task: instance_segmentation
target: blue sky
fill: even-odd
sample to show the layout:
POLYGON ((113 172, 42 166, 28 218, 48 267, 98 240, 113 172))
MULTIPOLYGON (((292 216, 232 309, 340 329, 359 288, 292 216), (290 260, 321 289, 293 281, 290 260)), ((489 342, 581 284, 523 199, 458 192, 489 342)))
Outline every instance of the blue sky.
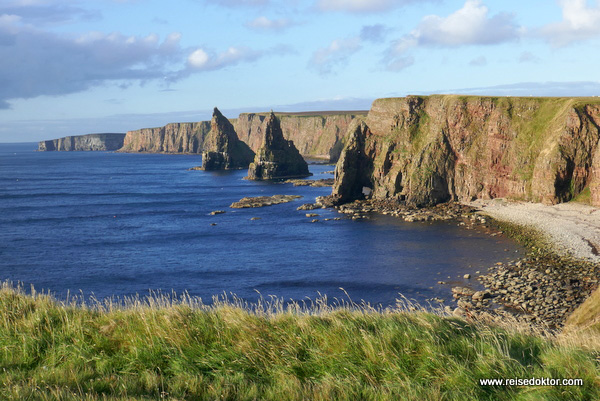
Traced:
POLYGON ((581 96, 600 95, 598 68, 600 61, 600 0, 291 0, 70 0, 0 0, 0 142, 23 142, 96 132, 119 132, 173 122, 209 120, 212 107, 217 106, 230 118, 244 111, 266 111, 368 109, 373 99, 411 94, 454 93, 506 95, 581 96))

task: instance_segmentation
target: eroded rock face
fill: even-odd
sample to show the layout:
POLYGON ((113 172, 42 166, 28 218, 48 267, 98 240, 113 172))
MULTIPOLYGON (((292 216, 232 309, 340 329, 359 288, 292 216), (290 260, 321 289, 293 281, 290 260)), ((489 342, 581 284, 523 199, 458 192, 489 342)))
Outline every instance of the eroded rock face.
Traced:
MULTIPOLYGON (((344 143, 344 136, 349 126, 356 117, 363 118, 367 116, 367 111, 347 111, 349 112, 277 113, 284 138, 293 141, 295 146, 302 155, 337 162, 344 143)), ((234 123, 237 132, 241 140, 245 141, 255 152, 262 146, 262 127, 269 114, 263 113, 241 113, 234 123)))
POLYGON ((592 204, 600 205, 600 154, 598 149, 600 117, 600 100, 593 98, 505 98, 441 95, 439 96, 377 99, 364 122, 350 126, 346 139, 346 144, 336 167, 336 180, 333 191, 334 196, 345 201, 360 198, 365 187, 372 189, 372 196, 377 199, 391 198, 405 200, 410 204, 424 206, 452 200, 467 201, 479 198, 486 199, 502 197, 548 203, 567 202, 586 188, 591 191, 592 204))
POLYGON ((189 153, 196 154, 202 152, 204 141, 210 129, 210 122, 204 120, 203 122, 187 123, 171 123, 162 127, 150 128, 145 128, 127 132, 121 152, 173 153, 189 153))
POLYGON ((101 133, 99 134, 91 134, 75 136, 69 136, 57 139, 44 141, 40 141, 38 145, 38 151, 114 151, 119 149, 123 146, 125 134, 117 133, 101 133))
POLYGON ((221 114, 219 110, 215 107, 211 123, 211 129, 204 143, 204 150, 202 153, 202 168, 205 170, 217 170, 238 169, 247 168, 254 158, 254 152, 244 142, 240 141, 231 122, 221 114))
POLYGON ((254 162, 250 164, 248 175, 248 179, 255 180, 261 180, 291 178, 296 178, 310 176, 307 164, 294 145, 293 141, 289 141, 284 138, 278 118, 272 111, 263 124, 262 131, 263 138, 261 147, 257 151, 254 162))

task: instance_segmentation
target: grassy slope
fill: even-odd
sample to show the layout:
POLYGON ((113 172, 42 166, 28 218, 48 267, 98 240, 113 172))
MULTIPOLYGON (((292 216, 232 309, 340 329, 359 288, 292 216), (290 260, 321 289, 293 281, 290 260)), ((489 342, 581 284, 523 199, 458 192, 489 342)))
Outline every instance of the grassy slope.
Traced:
POLYGON ((175 302, 162 298, 132 303, 127 307, 82 308, 60 305, 46 296, 28 296, 5 284, 0 294, 0 399, 151 399, 318 400, 367 400, 400 399, 414 400, 517 399, 596 399, 600 398, 599 367, 592 352, 554 344, 547 339, 510 330, 466 323, 461 320, 416 312, 333 309, 318 303, 308 311, 285 309, 275 304, 266 312, 252 313, 239 305, 223 302, 211 307, 202 306, 192 299, 175 302), (516 378, 583 378, 584 387, 480 387, 479 378, 516 378))

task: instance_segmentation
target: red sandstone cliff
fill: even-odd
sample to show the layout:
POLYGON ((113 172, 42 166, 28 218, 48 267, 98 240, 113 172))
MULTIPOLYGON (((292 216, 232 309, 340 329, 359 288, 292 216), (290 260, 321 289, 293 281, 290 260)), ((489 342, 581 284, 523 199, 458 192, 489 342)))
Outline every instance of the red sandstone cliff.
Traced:
MULTIPOLYGON (((343 139, 353 118, 366 116, 367 111, 340 112, 288 113, 275 113, 281 122, 281 126, 285 139, 292 140, 302 155, 309 157, 322 158, 337 161, 343 145, 343 139)), ((169 124, 163 127, 142 129, 128 132, 121 151, 126 152, 173 153, 202 153, 204 141, 210 129, 210 121, 204 121, 196 123, 177 123, 169 124)), ((268 113, 253 114, 243 113, 236 119, 231 119, 238 137, 249 145, 253 151, 257 151, 261 145, 260 129, 268 113)))
POLYGON ((123 146, 119 151, 126 152, 170 153, 202 153, 204 140, 210 129, 210 121, 201 121, 203 122, 185 123, 172 123, 162 127, 141 129, 127 132, 123 146))
MULTIPOLYGON (((274 113, 279 119, 285 140, 293 140, 296 147, 303 156, 322 158, 335 161, 337 160, 343 146, 343 139, 351 122, 357 117, 364 117, 367 112, 355 112, 274 113)), ((245 142, 256 152, 261 146, 260 128, 268 114, 264 113, 257 114, 251 113, 242 113, 234 124, 240 139, 245 142)))
POLYGON ((376 100, 364 121, 355 121, 349 129, 345 147, 336 168, 336 181, 332 193, 343 201, 361 197, 362 187, 372 188, 374 197, 406 199, 410 203, 418 205, 433 204, 450 200, 505 197, 549 203, 568 201, 584 190, 590 190, 593 204, 600 205, 600 151, 598 147, 600 118, 600 98, 509 98, 443 95, 424 97, 411 96, 404 98, 382 99, 376 100))

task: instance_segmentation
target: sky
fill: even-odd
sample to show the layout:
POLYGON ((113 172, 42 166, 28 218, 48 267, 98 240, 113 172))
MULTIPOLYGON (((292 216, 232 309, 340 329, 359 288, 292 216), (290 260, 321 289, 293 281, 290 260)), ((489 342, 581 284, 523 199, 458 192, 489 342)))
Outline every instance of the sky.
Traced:
POLYGON ((214 106, 232 119, 241 112, 280 111, 367 110, 375 98, 442 93, 518 96, 600 96, 600 0, 175 0, 0 0, 0 142, 28 142, 98 132, 120 132, 170 123, 209 120, 214 106))

